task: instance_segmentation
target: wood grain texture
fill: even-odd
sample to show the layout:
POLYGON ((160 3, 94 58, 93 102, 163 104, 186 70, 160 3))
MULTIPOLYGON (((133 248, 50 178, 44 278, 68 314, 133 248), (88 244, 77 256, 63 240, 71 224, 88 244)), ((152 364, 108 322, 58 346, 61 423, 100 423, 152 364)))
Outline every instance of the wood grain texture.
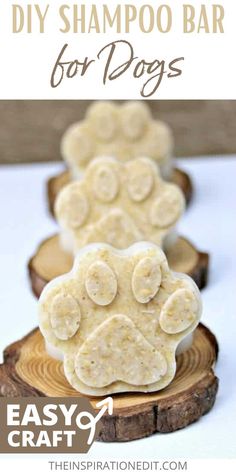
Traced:
MULTIPOLYGON (((174 379, 168 387, 161 391, 147 394, 142 393, 122 394, 113 395, 114 409, 112 416, 107 415, 102 418, 102 428, 99 439, 103 441, 128 441, 148 436, 156 432, 172 432, 178 429, 183 428, 195 421, 210 410, 214 404, 218 387, 218 380, 213 371, 218 352, 218 346, 215 337, 204 325, 200 324, 194 334, 193 344, 190 349, 177 357, 177 371, 174 379)), ((20 341, 16 342, 7 348, 4 353, 4 362, 0 367, 0 395, 5 397, 30 396, 65 397, 82 395, 71 387, 64 376, 62 363, 48 356, 45 350, 43 337, 37 328, 20 341)), ((95 408, 97 397, 90 397, 91 404, 95 408)))
MULTIPOLYGON (((83 118, 85 112, 90 101, 46 100, 17 100, 8 101, 1 100, 0 105, 1 124, 0 129, 0 163, 12 163, 60 160, 60 142, 63 132, 70 124, 83 118)), ((236 100, 188 100, 184 101, 168 100, 160 101, 156 100, 149 103, 155 117, 164 120, 172 127, 175 140, 175 155, 184 156, 236 153, 236 134, 235 130, 236 100)))
MULTIPOLYGON (((73 263, 73 259, 71 255, 61 249, 58 234, 43 241, 39 246, 36 252, 30 260, 28 264, 28 269, 32 290, 36 297, 39 297, 45 285, 51 280, 71 270, 73 263)), ((207 283, 209 260, 209 255, 206 253, 200 252, 187 240, 185 238, 179 237, 177 241, 167 252, 167 258, 171 269, 177 272, 186 273, 192 277, 200 289, 204 287, 207 283)))
MULTIPOLYGON (((50 178, 47 183, 47 196, 49 212, 54 216, 54 206, 56 198, 61 189, 70 182, 70 175, 69 171, 65 170, 65 171, 55 176, 50 178)), ((186 204, 190 203, 193 193, 193 187, 191 179, 188 174, 181 170, 182 169, 174 168, 172 182, 179 186, 183 192, 185 196, 186 204)))

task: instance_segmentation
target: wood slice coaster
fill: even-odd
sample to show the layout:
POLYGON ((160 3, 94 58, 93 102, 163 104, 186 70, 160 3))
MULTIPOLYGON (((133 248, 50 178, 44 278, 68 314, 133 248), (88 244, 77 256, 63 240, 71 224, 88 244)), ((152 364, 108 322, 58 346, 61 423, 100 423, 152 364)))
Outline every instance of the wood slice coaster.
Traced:
MULTIPOLYGON (((218 348, 214 335, 201 323, 195 331, 191 348, 177 357, 177 369, 175 377, 171 384, 161 391, 147 394, 141 393, 118 394, 113 395, 114 409, 112 416, 107 415, 102 418, 103 424, 99 440, 104 441, 128 441, 148 436, 156 432, 171 432, 184 427, 195 421, 210 410, 214 404, 218 387, 218 380, 213 370, 217 358, 218 348)), ((56 397, 81 396, 81 394, 73 389, 67 381, 63 372, 63 366, 61 362, 50 357, 45 351, 44 340, 39 330, 37 328, 20 341, 16 342, 7 348, 4 353, 4 364, 0 365, 0 396, 8 397, 27 396, 39 396, 56 397)), ((89 397, 93 408, 102 397, 89 397)))
MULTIPOLYGON (((45 285, 54 278, 70 271, 72 267, 73 263, 72 255, 62 249, 59 243, 59 236, 55 235, 43 241, 37 250, 35 254, 30 260, 28 266, 32 289, 34 294, 39 297, 45 285)), ((200 252, 187 240, 185 238, 179 237, 177 241, 167 252, 167 258, 171 269, 177 272, 186 273, 192 277, 200 289, 204 287, 207 283, 209 257, 207 253, 200 252)))
MULTIPOLYGON (((48 204, 50 213, 54 216, 54 205, 56 197, 60 190, 67 184, 71 181, 70 174, 68 170, 67 170, 53 177, 48 180, 47 185, 48 204)), ((177 168, 174 168, 173 173, 172 181, 181 188, 185 196, 186 201, 187 205, 191 199, 193 191, 192 183, 190 178, 187 173, 177 168)))

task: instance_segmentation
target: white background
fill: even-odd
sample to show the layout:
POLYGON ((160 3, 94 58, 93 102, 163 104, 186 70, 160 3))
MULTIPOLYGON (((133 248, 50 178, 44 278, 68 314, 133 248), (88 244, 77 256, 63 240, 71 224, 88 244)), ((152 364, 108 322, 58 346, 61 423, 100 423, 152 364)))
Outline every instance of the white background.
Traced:
MULTIPOLYGON (((192 240, 199 249, 209 251, 211 256, 209 284, 202 292, 204 308, 203 322, 212 329, 218 339, 220 347, 219 360, 216 369, 217 374, 220 379, 220 387, 215 406, 209 414, 187 428, 171 434, 157 434, 148 438, 128 443, 95 443, 86 459, 102 459, 106 460, 116 457, 120 459, 155 460, 163 458, 236 458, 235 442, 236 432, 236 379, 235 375, 236 303, 235 285, 236 273, 236 249, 235 244, 236 224, 235 213, 236 191, 235 179, 236 171, 236 158, 225 158, 212 158, 184 160, 179 160, 178 165, 189 172, 193 179, 195 190, 194 198, 179 226, 179 232, 192 240)), ((45 193, 45 183, 48 177, 55 174, 62 168, 62 164, 40 164, 24 166, 0 167, 0 197, 1 205, 0 232, 1 236, 0 257, 0 273, 1 287, 0 302, 1 312, 0 350, 2 351, 6 345, 22 337, 37 324, 37 302, 30 290, 26 267, 28 259, 34 252, 38 243, 43 239, 57 230, 56 224, 47 212, 45 193)), ((81 457, 51 455, 47 460, 80 460, 81 457)), ((45 456, 40 456, 39 461, 45 461, 45 456)), ((25 464, 30 464, 30 455, 25 464)), ((15 460, 15 456, 8 459, 15 460)))
MULTIPOLYGON (((139 29, 134 27, 130 34, 118 34, 110 32, 106 34, 61 34, 58 29, 63 25, 58 16, 58 6, 64 3, 68 4, 79 3, 73 0, 36 0, 9 0, 0 2, 0 99, 13 98, 53 99, 80 98, 96 99, 101 98, 140 98, 140 90, 144 81, 143 79, 133 79, 132 74, 132 66, 124 76, 103 86, 102 77, 104 62, 97 62, 83 78, 79 77, 64 81, 58 88, 52 89, 50 85, 50 76, 57 57, 63 45, 68 42, 69 47, 66 56, 68 60, 81 59, 85 56, 95 57, 99 50, 111 41, 119 39, 125 39, 130 41, 134 47, 136 56, 149 60, 162 59, 170 60, 177 57, 184 56, 183 73, 180 77, 170 79, 164 78, 158 90, 152 98, 156 99, 189 98, 193 99, 208 98, 236 98, 236 89, 235 85, 236 65, 234 49, 236 36, 235 20, 236 16, 236 2, 229 0, 210 1, 198 0, 191 0, 184 2, 173 0, 162 2, 152 0, 135 2, 123 0, 116 1, 110 0, 104 3, 112 5, 129 3, 139 5, 147 3, 153 5, 155 9, 163 3, 171 6, 173 13, 173 26, 170 33, 162 34, 157 31, 148 34, 140 33, 139 29), (225 7, 224 34, 206 34, 202 33, 182 34, 182 3, 189 3, 194 5, 196 9, 196 21, 199 17, 200 5, 206 3, 210 27, 212 30, 212 15, 211 4, 220 3, 225 7), (33 24, 33 32, 29 35, 24 28, 24 33, 13 34, 11 9, 12 3, 23 5, 37 2, 42 8, 49 3, 50 7, 46 19, 46 28, 44 34, 40 34, 35 14, 32 18, 33 24)), ((104 2, 95 2, 99 9, 104 2)), ((83 0, 88 9, 91 2, 83 0)), ((120 54, 117 66, 122 58, 120 54)))

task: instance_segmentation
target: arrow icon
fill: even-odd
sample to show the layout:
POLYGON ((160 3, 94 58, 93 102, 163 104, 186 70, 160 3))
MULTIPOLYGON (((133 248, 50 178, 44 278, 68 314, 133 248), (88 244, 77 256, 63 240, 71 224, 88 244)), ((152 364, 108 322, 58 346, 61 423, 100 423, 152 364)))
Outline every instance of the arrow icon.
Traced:
POLYGON ((80 412, 77 417, 76 420, 77 425, 81 430, 85 430, 90 429, 90 433, 87 442, 88 445, 91 445, 93 441, 96 430, 96 425, 98 421, 99 421, 106 411, 107 411, 109 415, 113 415, 113 401, 112 397, 108 397, 103 400, 97 403, 95 407, 102 407, 95 417, 89 412, 80 412), (88 420, 86 424, 81 420, 85 418, 89 419, 88 420))
POLYGON ((107 409, 109 415, 112 415, 113 413, 113 401, 112 397, 108 397, 103 400, 97 403, 96 406, 97 407, 103 407, 100 411, 96 417, 101 414, 100 418, 103 415, 107 409), (102 415, 101 413, 102 411, 102 415))

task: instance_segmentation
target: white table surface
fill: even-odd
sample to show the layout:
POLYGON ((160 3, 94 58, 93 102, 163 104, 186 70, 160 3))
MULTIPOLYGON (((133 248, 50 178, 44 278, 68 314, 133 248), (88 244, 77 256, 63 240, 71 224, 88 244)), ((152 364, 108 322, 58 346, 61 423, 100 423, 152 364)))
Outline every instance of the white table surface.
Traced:
MULTIPOLYGON (((86 459, 133 458, 145 460, 156 460, 160 458, 236 458, 236 283, 236 207, 236 157, 212 158, 180 159, 177 165, 190 173, 193 180, 195 191, 194 198, 179 226, 179 232, 192 240, 199 249, 209 251, 211 255, 209 285, 202 293, 204 308, 202 321, 213 330, 219 341, 220 353, 216 371, 220 381, 220 387, 216 403, 211 412, 187 428, 171 434, 157 434, 145 439, 128 443, 95 443, 86 459)), ((1 283, 0 298, 0 315, 1 319, 0 342, 0 352, 10 343, 22 337, 37 324, 37 302, 31 292, 27 274, 27 261, 34 252, 38 243, 57 229, 56 224, 47 212, 45 189, 45 183, 48 177, 60 171, 62 164, 51 164, 43 164, 0 167, 0 279, 1 283)))

